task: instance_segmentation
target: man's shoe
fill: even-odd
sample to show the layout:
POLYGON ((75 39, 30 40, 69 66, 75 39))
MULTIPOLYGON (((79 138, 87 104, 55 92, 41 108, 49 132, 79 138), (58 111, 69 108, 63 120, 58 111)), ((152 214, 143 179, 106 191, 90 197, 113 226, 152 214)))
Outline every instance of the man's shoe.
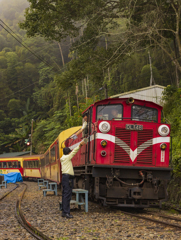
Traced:
POLYGON ((68 213, 66 214, 62 213, 62 217, 71 218, 73 218, 73 216, 68 213))

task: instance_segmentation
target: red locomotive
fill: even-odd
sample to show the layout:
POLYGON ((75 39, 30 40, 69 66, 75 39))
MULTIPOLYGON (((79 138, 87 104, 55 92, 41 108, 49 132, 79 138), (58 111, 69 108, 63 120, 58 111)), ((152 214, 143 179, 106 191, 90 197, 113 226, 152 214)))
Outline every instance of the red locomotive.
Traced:
MULTIPOLYGON (((110 98, 92 104, 89 108, 84 111, 88 116, 87 128, 84 130, 84 134, 89 140, 87 145, 84 145, 72 160, 75 174, 74 187, 85 188, 89 191, 90 198, 100 200, 105 205, 110 205, 126 207, 136 207, 140 208, 149 207, 157 204, 167 198, 167 183, 170 179, 171 171, 169 167, 170 128, 169 124, 161 123, 161 115, 162 107, 152 102, 128 98, 110 98)), ((78 145, 82 139, 82 134, 80 134, 77 139, 72 142, 72 138, 66 141, 66 145, 72 149, 78 145)))

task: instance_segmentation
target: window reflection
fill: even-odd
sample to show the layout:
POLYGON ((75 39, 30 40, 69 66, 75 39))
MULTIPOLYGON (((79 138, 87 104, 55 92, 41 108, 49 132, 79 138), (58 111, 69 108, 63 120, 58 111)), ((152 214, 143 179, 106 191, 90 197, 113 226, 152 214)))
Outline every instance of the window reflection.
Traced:
POLYGON ((98 106, 97 109, 97 120, 113 120, 111 119, 118 120, 122 120, 123 108, 121 104, 117 105, 106 105, 98 106))
POLYGON ((141 121, 152 121, 157 122, 158 114, 158 113, 157 109, 145 107, 143 106, 133 105, 132 108, 132 120, 141 121))

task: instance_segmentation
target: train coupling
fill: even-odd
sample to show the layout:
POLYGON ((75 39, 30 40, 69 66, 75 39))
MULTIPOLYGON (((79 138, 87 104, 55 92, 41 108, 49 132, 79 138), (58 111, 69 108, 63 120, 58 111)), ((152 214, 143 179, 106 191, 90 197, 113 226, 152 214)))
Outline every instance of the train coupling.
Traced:
POLYGON ((130 188, 129 191, 129 196, 130 198, 139 199, 142 197, 142 189, 139 187, 133 187, 135 188, 130 188))

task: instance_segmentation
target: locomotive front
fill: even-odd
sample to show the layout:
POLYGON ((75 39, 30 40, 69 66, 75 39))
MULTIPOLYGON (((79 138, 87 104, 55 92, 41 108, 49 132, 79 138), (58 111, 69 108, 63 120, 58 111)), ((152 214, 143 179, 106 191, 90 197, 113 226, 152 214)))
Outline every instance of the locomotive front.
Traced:
POLYGON ((94 184, 94 191, 96 198, 101 199, 104 205, 112 205, 134 207, 142 208, 154 205, 167 198, 167 183, 170 178, 169 158, 170 136, 170 125, 161 123, 161 113, 162 107, 154 103, 130 98, 131 99, 114 99, 104 100, 101 105, 99 103, 95 105, 96 125, 96 145, 95 156, 96 162, 92 170, 92 174, 95 179, 94 184))
MULTIPOLYGON (((162 107, 152 102, 129 98, 109 98, 95 103, 85 110, 88 116, 87 131, 88 144, 82 147, 73 159, 75 176, 74 187, 83 188, 88 189, 90 198, 99 200, 105 205, 124 206, 142 208, 156 205, 167 198, 167 183, 170 179, 171 171, 169 167, 170 129, 169 125, 161 122, 161 115, 162 107)), ((83 138, 81 133, 76 140, 72 142, 70 148, 72 149, 78 145, 83 138)))

